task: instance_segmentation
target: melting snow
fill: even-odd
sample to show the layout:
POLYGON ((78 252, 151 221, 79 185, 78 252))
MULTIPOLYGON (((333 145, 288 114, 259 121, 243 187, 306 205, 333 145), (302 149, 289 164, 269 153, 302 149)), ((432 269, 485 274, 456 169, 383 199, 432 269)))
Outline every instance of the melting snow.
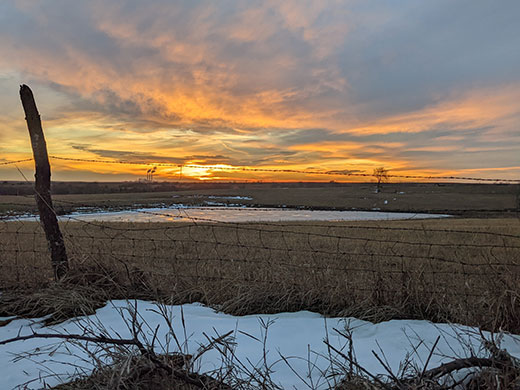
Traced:
MULTIPOLYGON (((286 389, 308 388, 297 375, 305 379, 317 389, 327 389, 327 383, 320 372, 330 368, 327 357, 327 348, 323 341, 328 337, 331 344, 337 348, 345 348, 346 340, 335 332, 334 328, 342 330, 348 325, 353 331, 354 350, 359 363, 373 374, 386 374, 371 352, 382 350, 392 369, 396 372, 400 363, 413 348, 418 346, 415 360, 420 364, 426 360, 430 349, 437 337, 442 336, 428 367, 432 368, 447 360, 443 355, 454 357, 468 355, 468 346, 478 351, 480 347, 478 332, 474 328, 414 320, 395 320, 376 324, 351 318, 325 318, 318 314, 305 311, 270 315, 253 315, 237 317, 220 313, 199 304, 182 305, 185 320, 188 352, 195 353, 199 345, 207 342, 203 334, 214 336, 233 331, 237 344, 235 353, 238 359, 246 365, 261 363, 263 356, 262 341, 266 329, 260 323, 272 322, 268 329, 266 346, 268 364, 273 364, 272 379, 286 389), (286 357, 292 368, 280 359, 281 355, 286 357), (419 346, 419 339, 425 340, 419 346), (309 356, 312 364, 308 364, 309 356)), ((56 347, 57 340, 34 339, 0 346, 0 384, 2 389, 11 389, 29 382, 27 389, 43 388, 45 382, 48 386, 67 380, 75 371, 74 367, 65 363, 74 364, 88 372, 92 369, 88 357, 80 348, 68 345, 69 351, 63 346, 56 347), (47 353, 13 361, 15 355, 37 349, 41 351, 53 350, 52 357, 47 353)), ((38 320, 18 319, 0 328, 0 340, 31 333, 31 329, 40 332, 77 333, 81 331, 77 321, 70 320, 59 325, 44 327, 38 320)), ((122 309, 128 305, 127 301, 115 300, 98 310, 95 316, 83 317, 82 322, 100 322, 112 336, 130 337, 130 333, 123 319, 122 309)), ((167 329, 164 319, 154 311, 158 308, 151 302, 137 301, 138 312, 150 327, 149 334, 159 325, 158 340, 164 342, 167 329)), ((199 372, 206 372, 221 366, 220 355, 215 351, 209 351, 198 363, 199 372)), ((520 336, 505 335, 501 345, 513 355, 520 358, 520 336)), ((183 344, 185 338, 181 318, 181 306, 168 306, 174 317, 174 326, 177 336, 183 344)), ((176 350, 172 341, 169 345, 170 351, 176 350)))

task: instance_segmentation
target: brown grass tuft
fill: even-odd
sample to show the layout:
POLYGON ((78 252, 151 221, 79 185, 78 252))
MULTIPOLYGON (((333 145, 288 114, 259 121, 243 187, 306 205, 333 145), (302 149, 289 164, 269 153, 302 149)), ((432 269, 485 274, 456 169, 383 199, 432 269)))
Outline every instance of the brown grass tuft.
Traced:
POLYGON ((0 295, 0 316, 18 316, 30 318, 46 317, 45 322, 46 325, 55 324, 74 317, 93 314, 95 310, 103 306, 106 302, 106 295, 101 291, 95 288, 82 286, 67 286, 65 289, 63 284, 56 284, 36 291, 18 290, 9 291, 5 292, 0 295))
MULTIPOLYGON (((59 390, 89 390, 93 389, 136 390, 200 390, 201 387, 186 382, 173 375, 163 368, 159 367, 147 357, 143 355, 133 355, 129 356, 120 356, 119 359, 112 364, 95 370, 91 375, 78 378, 70 382, 56 386, 52 389, 59 390)), ((180 354, 167 354, 155 356, 167 367, 169 367, 173 370, 182 370, 184 365, 184 357, 180 354)), ((218 390, 218 387, 214 387, 213 390, 218 390)), ((189 371, 185 371, 187 375, 189 371)))

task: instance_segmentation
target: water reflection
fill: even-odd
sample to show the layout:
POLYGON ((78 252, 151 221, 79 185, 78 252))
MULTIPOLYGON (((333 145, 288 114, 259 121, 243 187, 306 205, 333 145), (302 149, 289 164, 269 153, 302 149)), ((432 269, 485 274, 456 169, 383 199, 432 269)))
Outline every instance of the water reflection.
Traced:
POLYGON ((60 217, 63 221, 72 218, 87 221, 126 222, 207 222, 262 222, 285 221, 346 221, 415 219, 449 217, 446 215, 416 213, 398 213, 375 211, 345 211, 323 210, 309 210, 274 208, 218 207, 171 207, 169 208, 150 208, 113 212, 81 213, 60 217))

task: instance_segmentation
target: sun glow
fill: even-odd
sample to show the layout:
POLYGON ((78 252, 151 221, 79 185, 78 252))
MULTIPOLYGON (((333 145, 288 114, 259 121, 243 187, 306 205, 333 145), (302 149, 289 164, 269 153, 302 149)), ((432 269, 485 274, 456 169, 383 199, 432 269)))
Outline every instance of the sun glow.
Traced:
POLYGON ((184 180, 188 179, 205 181, 210 180, 216 180, 223 179, 222 173, 236 171, 237 167, 225 164, 201 165, 194 163, 189 164, 181 165, 175 168, 158 169, 157 173, 157 177, 171 180, 173 179, 184 180))

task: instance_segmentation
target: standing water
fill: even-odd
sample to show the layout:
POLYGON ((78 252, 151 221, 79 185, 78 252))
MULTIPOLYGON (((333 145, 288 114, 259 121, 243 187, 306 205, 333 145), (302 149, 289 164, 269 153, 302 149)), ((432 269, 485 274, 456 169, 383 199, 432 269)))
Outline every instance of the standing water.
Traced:
POLYGON ((84 221, 129 222, 189 222, 193 221, 200 222, 264 222, 287 221, 351 221, 374 220, 399 220, 449 217, 449 215, 417 213, 403 213, 372 211, 347 211, 325 210, 309 210, 273 208, 227 207, 194 207, 179 206, 166 208, 146 208, 113 212, 77 213, 60 217, 61 220, 76 219, 84 221))

